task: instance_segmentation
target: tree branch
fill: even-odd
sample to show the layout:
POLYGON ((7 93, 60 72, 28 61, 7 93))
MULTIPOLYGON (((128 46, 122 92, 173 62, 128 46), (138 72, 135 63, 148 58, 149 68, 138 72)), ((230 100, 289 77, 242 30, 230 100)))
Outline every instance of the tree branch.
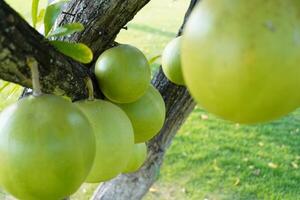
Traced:
POLYGON ((85 30, 79 33, 74 34, 71 38, 60 38, 64 40, 80 42, 87 44, 93 51, 96 58, 105 50, 114 45, 114 41, 116 37, 120 31, 136 14, 139 10, 147 4, 151 0, 113 0, 115 1, 107 0, 75 0, 70 2, 64 12, 72 14, 63 14, 58 21, 60 25, 72 22, 79 22, 85 25, 85 30))
POLYGON ((87 92, 85 89, 84 77, 89 75, 88 69, 80 64, 56 51, 44 38, 44 37, 27 24, 25 20, 21 18, 18 14, 3 1, 1 0, 0 5, 0 78, 12 82, 17 83, 25 87, 31 87, 31 77, 30 70, 26 63, 26 58, 31 57, 33 58, 38 62, 41 79, 40 79, 43 92, 48 93, 64 94, 74 99, 83 98, 87 96, 87 92))
MULTIPOLYGON (((26 65, 26 57, 30 56, 36 59, 39 64, 39 68, 41 76, 41 83, 43 92, 48 93, 64 94, 70 97, 74 100, 87 97, 87 92, 85 88, 84 77, 90 75, 89 70, 85 67, 61 54, 48 44, 46 40, 32 28, 14 11, 2 0, 0 0, 0 15, 1 19, 0 26, 0 78, 12 82, 17 83, 25 87, 31 87, 30 71, 26 65)), ((64 13, 71 13, 72 15, 63 14, 59 21, 59 24, 67 23, 75 21, 85 24, 85 30, 69 38, 61 38, 61 39, 78 42, 82 42, 91 47, 94 52, 94 57, 97 58, 101 53, 112 45, 115 38, 121 29, 150 0, 117 0, 113 1, 107 0, 74 0, 69 3, 64 13)), ((100 96, 100 92, 95 84, 96 91, 96 96, 100 96)))

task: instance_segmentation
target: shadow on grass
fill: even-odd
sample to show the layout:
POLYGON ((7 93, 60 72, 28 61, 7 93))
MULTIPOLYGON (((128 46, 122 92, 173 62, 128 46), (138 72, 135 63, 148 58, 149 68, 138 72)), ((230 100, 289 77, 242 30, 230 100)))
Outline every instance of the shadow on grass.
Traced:
POLYGON ((129 24, 128 27, 130 29, 136 30, 149 33, 154 34, 155 34, 166 37, 171 38, 175 37, 176 35, 176 33, 162 30, 161 29, 153 28, 153 27, 141 24, 129 24))

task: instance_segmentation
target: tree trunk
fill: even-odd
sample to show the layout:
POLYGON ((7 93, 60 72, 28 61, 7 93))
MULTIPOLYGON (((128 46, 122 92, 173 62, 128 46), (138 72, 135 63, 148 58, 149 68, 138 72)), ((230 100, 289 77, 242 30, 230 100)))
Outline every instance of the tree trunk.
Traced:
MULTIPOLYGON (((152 84, 159 90, 163 97, 167 108, 166 119, 165 123, 159 134, 147 143, 148 149, 148 155, 146 161, 139 171, 129 174, 123 174, 110 181, 104 183, 100 185, 90 200, 140 200, 148 191, 157 178, 155 174, 159 171, 163 161, 165 153, 176 133, 193 109, 196 104, 185 87, 173 85, 165 76, 161 68, 159 70, 152 80, 152 84)), ((181 35, 185 23, 194 7, 199 0, 192 0, 185 16, 184 22, 179 31, 178 35, 181 35)))

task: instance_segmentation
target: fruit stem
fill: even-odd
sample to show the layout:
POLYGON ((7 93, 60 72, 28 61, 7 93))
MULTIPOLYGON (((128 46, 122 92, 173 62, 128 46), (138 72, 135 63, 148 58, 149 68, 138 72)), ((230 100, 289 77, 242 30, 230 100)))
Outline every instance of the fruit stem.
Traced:
POLYGON ((33 96, 38 96, 42 95, 41 87, 39 79, 39 75, 38 64, 34 57, 28 57, 27 60, 27 64, 29 67, 31 71, 32 77, 32 82, 33 96))
POLYGON ((90 77, 86 77, 86 86, 88 90, 88 99, 89 101, 93 101, 94 99, 94 90, 93 83, 90 77))

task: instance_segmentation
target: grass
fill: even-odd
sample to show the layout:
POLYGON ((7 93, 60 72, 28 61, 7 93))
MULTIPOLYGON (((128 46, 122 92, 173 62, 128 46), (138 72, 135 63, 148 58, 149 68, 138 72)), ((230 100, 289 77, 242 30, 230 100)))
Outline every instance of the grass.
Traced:
MULTIPOLYGON (((158 179, 144 200, 198 200, 202 199, 213 200, 263 200, 295 200, 300 199, 300 110, 294 112, 280 120, 265 124, 253 126, 244 126, 224 121, 204 111, 201 107, 197 107, 188 119, 175 138, 172 145, 167 153, 166 158, 158 179)), ((128 26, 128 30, 122 30, 118 38, 119 42, 132 44, 144 51, 148 58, 159 55, 169 40, 174 37, 181 23, 184 12, 187 7, 188 0, 153 0, 135 18, 128 26)), ((87 200, 97 185, 90 185, 86 184, 76 194, 72 199, 76 200, 87 200)), ((3 92, 0 95, 1 106, 14 102, 17 96, 6 99, 7 93, 3 92)), ((153 71, 159 65, 160 59, 153 66, 153 71)))
POLYGON ((226 122, 221 120, 199 108, 197 108, 189 118, 176 137, 168 153, 159 179, 146 199, 240 199, 300 199, 299 183, 300 177, 300 173, 298 166, 300 163, 300 111, 297 111, 282 119, 271 123, 254 126, 243 126, 226 122), (176 187, 171 194, 168 188, 176 187), (163 198, 167 194, 170 198, 163 198))

